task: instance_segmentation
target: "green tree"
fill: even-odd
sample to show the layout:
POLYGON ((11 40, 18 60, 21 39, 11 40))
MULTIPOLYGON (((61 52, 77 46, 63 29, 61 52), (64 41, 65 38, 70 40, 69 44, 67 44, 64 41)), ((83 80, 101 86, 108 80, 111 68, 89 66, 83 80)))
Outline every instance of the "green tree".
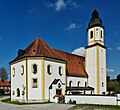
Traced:
POLYGON ((105 77, 107 78, 107 91, 110 91, 109 84, 110 80, 110 76, 105 77))
POLYGON ((6 67, 1 67, 0 70, 0 80, 7 80, 8 78, 8 74, 6 69, 4 68, 6 67))
POLYGON ((120 91, 120 73, 117 77, 117 82, 119 82, 119 93, 120 91))
POLYGON ((110 76, 107 76, 107 83, 110 82, 110 76))

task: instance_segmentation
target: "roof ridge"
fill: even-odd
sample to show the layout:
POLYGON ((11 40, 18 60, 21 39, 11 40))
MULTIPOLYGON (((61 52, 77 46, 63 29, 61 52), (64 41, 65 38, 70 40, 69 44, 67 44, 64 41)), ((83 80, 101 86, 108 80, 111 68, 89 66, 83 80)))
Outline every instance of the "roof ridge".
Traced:
POLYGON ((60 50, 53 48, 55 51, 60 51, 71 55, 84 58, 86 57, 82 56, 81 56, 74 54, 67 52, 60 50))

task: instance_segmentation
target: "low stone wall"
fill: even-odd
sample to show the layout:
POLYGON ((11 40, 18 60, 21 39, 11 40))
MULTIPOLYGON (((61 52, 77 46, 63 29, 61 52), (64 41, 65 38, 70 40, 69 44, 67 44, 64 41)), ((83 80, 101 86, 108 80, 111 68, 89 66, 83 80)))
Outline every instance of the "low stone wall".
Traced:
POLYGON ((115 96, 109 96, 95 95, 65 95, 65 103, 69 103, 70 99, 72 101, 76 101, 76 104, 93 104, 108 105, 117 105, 118 104, 117 101, 117 97, 115 96))

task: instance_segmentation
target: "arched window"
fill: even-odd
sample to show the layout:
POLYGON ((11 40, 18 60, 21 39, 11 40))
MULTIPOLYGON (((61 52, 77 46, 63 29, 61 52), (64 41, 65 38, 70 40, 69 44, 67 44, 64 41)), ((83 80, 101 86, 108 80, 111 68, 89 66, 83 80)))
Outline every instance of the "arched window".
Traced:
POLYGON ((15 69, 14 67, 12 71, 13 77, 15 76, 15 69))
POLYGON ((85 87, 87 87, 87 82, 85 82, 85 87))
POLYGON ((79 80, 77 84, 78 86, 79 88, 80 86, 80 82, 79 80))
POLYGON ((69 82, 69 87, 73 86, 72 85, 72 81, 69 82))
POLYGON ((101 29, 101 38, 103 38, 103 33, 101 29))
POLYGON ((22 64, 21 69, 21 75, 25 74, 24 73, 24 66, 22 64))
POLYGON ((47 72, 49 75, 52 74, 52 67, 53 66, 49 65, 47 67, 47 72))
POLYGON ((93 38, 93 31, 91 31, 90 34, 90 39, 93 38))
POLYGON ((59 75, 61 76, 63 73, 63 69, 60 65, 59 70, 59 75))
POLYGON ((17 88, 17 97, 20 97, 20 90, 21 89, 17 88))
POLYGON ((32 66, 32 71, 35 75, 37 72, 37 66, 38 65, 34 64, 32 66))

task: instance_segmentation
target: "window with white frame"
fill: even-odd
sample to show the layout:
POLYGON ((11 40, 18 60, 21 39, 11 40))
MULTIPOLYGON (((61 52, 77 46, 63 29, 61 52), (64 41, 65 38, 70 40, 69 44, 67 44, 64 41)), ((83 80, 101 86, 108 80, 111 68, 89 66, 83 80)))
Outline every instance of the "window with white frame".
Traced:
POLYGON ((20 97, 20 90, 21 89, 17 88, 17 97, 20 97))
POLYGON ((37 66, 38 65, 34 64, 32 66, 32 71, 35 75, 37 72, 37 66))
POLYGON ((69 82, 69 87, 73 86, 72 85, 72 81, 69 82))
POLYGON ((101 29, 101 38, 103 38, 103 31, 101 29))
POLYGON ((49 65, 47 67, 47 72, 50 76, 52 73, 52 67, 53 66, 49 65))
POLYGON ((90 39, 94 38, 93 37, 93 31, 91 31, 90 34, 90 39))
POLYGON ((59 70, 59 75, 61 76, 63 73, 63 69, 60 65, 59 70))
POLYGON ((21 69, 21 75, 25 74, 24 73, 24 66, 22 64, 21 69))
POLYGON ((38 82, 37 78, 33 78, 32 81, 32 88, 37 88, 38 86, 38 82))
POLYGON ((15 69, 14 67, 12 71, 13 77, 15 76, 15 69))
POLYGON ((79 88, 80 86, 80 82, 79 80, 77 84, 78 86, 79 88))
POLYGON ((102 87, 104 87, 104 82, 102 82, 102 87))

